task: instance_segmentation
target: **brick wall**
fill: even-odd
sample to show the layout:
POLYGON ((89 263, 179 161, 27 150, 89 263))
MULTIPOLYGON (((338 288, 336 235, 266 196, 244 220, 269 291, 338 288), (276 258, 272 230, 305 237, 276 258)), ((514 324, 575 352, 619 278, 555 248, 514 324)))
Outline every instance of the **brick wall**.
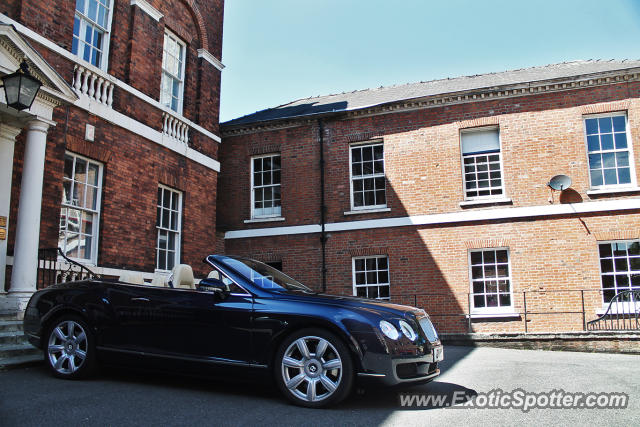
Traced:
MULTIPOLYGON (((169 29, 187 44, 185 70, 183 115, 214 133, 219 131, 218 124, 220 71, 208 62, 198 58, 197 50, 203 48, 205 38, 213 55, 220 60, 222 36, 223 1, 199 2, 194 0, 184 1, 153 1, 149 3, 164 15, 158 23, 136 6, 131 6, 129 1, 114 0, 107 72, 154 99, 159 101, 162 58, 163 36, 165 29, 169 29)), ((52 41, 70 52, 73 36, 75 2, 68 0, 46 3, 33 0, 10 2, 3 10, 8 16, 52 41)), ((117 88, 114 92, 114 108, 155 129, 162 129, 161 111, 149 108, 148 104, 117 88)), ((40 52, 70 85, 73 78, 73 63, 44 48, 38 48, 40 52)), ((202 142, 199 148, 208 156, 215 150, 211 144, 202 142)))
MULTIPOLYGON (((598 111, 627 111, 636 164, 636 179, 640 181, 638 157, 640 150, 640 83, 627 83, 579 90, 418 110, 359 118, 325 120, 325 138, 327 222, 393 217, 462 211, 459 202, 464 201, 459 130, 484 124, 499 125, 503 160, 505 196, 511 198, 514 206, 547 205, 550 192, 546 184, 553 175, 568 174, 573 180, 574 197, 586 202, 598 198, 585 194, 589 188, 586 146, 584 139, 583 115, 589 113, 593 105, 599 106, 598 111), (388 213, 345 216, 344 212, 350 210, 349 161, 349 143, 379 138, 384 140, 388 213)), ((236 136, 226 136, 220 154, 222 163, 230 166, 220 175, 220 200, 226 207, 219 223, 230 229, 319 223, 319 160, 317 124, 301 122, 301 126, 276 130, 269 130, 236 136), (262 151, 282 152, 282 215, 287 221, 274 224, 264 223, 245 225, 241 222, 249 217, 250 183, 249 179, 250 155, 262 151)))
MULTIPOLYGON (((575 90, 351 118, 344 115, 324 119, 327 223, 532 206, 550 206, 548 182, 553 175, 566 174, 574 180, 570 190, 553 194, 553 204, 637 198, 640 192, 589 196, 588 166, 583 117, 587 114, 623 111, 627 113, 637 182, 640 176, 640 84, 633 82, 575 90), (464 199, 459 130, 489 125, 499 126, 506 194, 513 202, 503 205, 460 207, 464 199), (350 209, 349 144, 369 140, 384 140, 387 203, 390 212, 344 215, 350 209)), ((470 290, 468 249, 504 246, 510 251, 514 311, 520 315, 510 318, 473 318, 472 332, 525 332, 524 303, 527 299, 527 332, 580 331, 583 327, 581 307, 584 299, 586 321, 594 319, 602 301, 597 241, 640 237, 640 214, 639 210, 507 220, 357 230, 330 233, 326 246, 328 292, 352 295, 352 256, 383 254, 389 257, 392 301, 424 307, 442 332, 467 332, 468 294, 470 290)), ((313 224, 320 223, 319 127, 314 119, 279 128, 277 122, 243 134, 226 133, 219 155, 224 166, 219 181, 219 227, 225 231, 313 224), (275 151, 282 154, 282 222, 243 223, 250 218, 250 156, 275 151)), ((265 260, 281 260, 285 272, 319 290, 321 286, 321 251, 319 233, 225 240, 226 253, 246 255, 265 260)))
MULTIPOLYGON (((102 195, 99 227, 98 266, 152 272, 155 266, 157 188, 160 183, 183 192, 181 261, 192 265, 197 276, 207 274, 201 259, 223 244, 216 236, 216 201, 217 173, 183 156, 77 107, 62 106, 55 109, 53 119, 57 124, 49 128, 45 163, 40 238, 40 247, 57 247, 65 151, 75 153, 99 162, 103 165, 102 195), (86 124, 95 126, 95 142, 84 140, 86 124)), ((165 16, 158 22, 125 0, 115 0, 110 40, 108 73, 154 99, 159 100, 164 30, 168 28, 187 43, 184 101, 184 116, 217 135, 218 129, 220 71, 203 59, 198 58, 197 50, 206 46, 215 57, 220 58, 221 49, 223 1, 149 1, 165 16)), ((71 48, 75 1, 44 2, 30 0, 10 1, 0 7, 0 11, 67 50, 71 48)), ((114 92, 113 109, 159 131, 162 127, 162 111, 117 86, 114 92)), ((8 250, 8 255, 13 255, 25 138, 24 131, 17 139, 15 147, 8 250)), ((72 83, 75 63, 35 42, 29 41, 68 84, 72 83)), ((218 153, 218 142, 192 129, 189 146, 215 159, 218 153)))

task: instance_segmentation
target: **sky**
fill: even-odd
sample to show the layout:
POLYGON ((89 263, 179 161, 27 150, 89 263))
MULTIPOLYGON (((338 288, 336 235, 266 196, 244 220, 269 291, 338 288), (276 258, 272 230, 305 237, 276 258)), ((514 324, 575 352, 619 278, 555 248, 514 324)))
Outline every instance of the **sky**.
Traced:
POLYGON ((583 59, 640 59, 640 0, 439 0, 225 0, 225 9, 222 61, 226 67, 222 74, 221 103, 221 122, 287 103, 302 98, 437 79, 502 71, 583 59))

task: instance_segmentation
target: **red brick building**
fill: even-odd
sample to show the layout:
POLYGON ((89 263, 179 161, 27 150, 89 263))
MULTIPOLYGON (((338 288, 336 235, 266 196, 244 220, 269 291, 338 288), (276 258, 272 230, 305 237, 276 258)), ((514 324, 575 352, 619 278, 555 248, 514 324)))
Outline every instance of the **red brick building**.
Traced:
POLYGON ((223 233, 226 253, 245 255, 273 263, 310 286, 333 293, 381 298, 426 308, 442 332, 522 332, 579 331, 607 307, 614 293, 640 285, 640 61, 580 61, 541 67, 353 92, 300 100, 224 123, 220 159, 224 166, 218 184, 218 230, 223 233), (570 187, 554 192, 547 184, 556 175, 566 175, 573 181, 570 187))
POLYGON ((150 280, 155 271, 167 271, 180 262, 191 264, 198 275, 203 255, 214 251, 215 241, 217 176, 221 166, 217 159, 220 140, 218 122, 221 64, 223 1, 177 0, 87 0, 46 2, 31 0, 6 0, 0 7, 0 75, 13 73, 23 59, 43 85, 32 107, 21 112, 6 106, 2 92, 0 110, 0 182, 0 306, 21 306, 35 288, 39 248, 60 247, 67 257, 89 266, 98 273, 112 277, 134 270, 150 280))

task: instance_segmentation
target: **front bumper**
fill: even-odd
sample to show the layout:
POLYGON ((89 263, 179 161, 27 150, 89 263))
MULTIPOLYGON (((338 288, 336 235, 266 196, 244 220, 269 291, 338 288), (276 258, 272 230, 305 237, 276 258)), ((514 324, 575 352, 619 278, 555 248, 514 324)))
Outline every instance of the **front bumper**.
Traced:
POLYGON ((374 379, 386 385, 395 385, 404 383, 423 382, 432 380, 440 374, 437 363, 443 359, 443 348, 441 344, 433 345, 431 352, 418 356, 403 356, 384 354, 375 354, 371 353, 367 354, 363 360, 363 365, 366 371, 358 373, 359 377, 374 379))

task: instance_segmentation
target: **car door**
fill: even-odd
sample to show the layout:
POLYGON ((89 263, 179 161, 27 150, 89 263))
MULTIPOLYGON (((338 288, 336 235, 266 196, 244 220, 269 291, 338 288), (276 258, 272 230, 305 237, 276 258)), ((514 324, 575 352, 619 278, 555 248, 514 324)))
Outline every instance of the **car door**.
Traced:
POLYGON ((211 361, 252 363, 252 321, 253 299, 251 295, 242 295, 232 294, 223 299, 218 292, 177 289, 168 289, 164 295, 164 299, 157 304, 162 320, 153 327, 162 333, 162 338, 157 343, 157 351, 167 354, 174 354, 211 361))
POLYGON ((187 289, 158 288, 147 286, 120 285, 111 287, 106 293, 113 319, 102 333, 102 346, 120 350, 149 353, 173 357, 186 357, 206 360, 250 363, 252 358, 252 335, 251 330, 252 320, 253 298, 250 294, 232 294, 223 299, 217 293, 187 289))

